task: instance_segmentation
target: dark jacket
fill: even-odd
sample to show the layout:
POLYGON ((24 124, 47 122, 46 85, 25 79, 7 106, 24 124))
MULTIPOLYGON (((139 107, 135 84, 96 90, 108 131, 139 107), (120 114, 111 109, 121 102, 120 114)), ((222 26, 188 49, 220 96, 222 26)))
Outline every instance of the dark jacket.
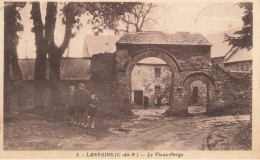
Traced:
POLYGON ((70 92, 68 94, 67 92, 66 99, 66 104, 70 106, 74 106, 76 102, 75 91, 74 93, 70 92))
POLYGON ((76 105, 80 106, 84 106, 89 104, 90 102, 90 97, 85 90, 79 90, 81 89, 77 90, 75 95, 76 101, 76 105))

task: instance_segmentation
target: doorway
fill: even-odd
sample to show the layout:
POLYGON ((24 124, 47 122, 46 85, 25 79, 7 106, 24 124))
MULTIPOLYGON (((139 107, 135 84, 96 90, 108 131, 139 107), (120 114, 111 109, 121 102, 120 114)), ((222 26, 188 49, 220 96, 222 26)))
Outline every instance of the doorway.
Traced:
POLYGON ((134 93, 134 103, 138 105, 143 105, 143 91, 141 90, 135 90, 134 93))

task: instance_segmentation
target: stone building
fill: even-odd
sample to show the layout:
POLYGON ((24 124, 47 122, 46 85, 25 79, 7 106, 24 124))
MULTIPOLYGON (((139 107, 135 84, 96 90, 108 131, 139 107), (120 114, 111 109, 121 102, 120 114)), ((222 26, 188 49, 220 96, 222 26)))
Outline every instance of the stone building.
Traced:
POLYGON ((224 55, 225 56, 212 58, 212 60, 220 66, 227 71, 234 73, 252 73, 252 50, 243 49, 237 48, 232 48, 224 55))
POLYGON ((251 98, 252 88, 250 76, 246 75, 239 75, 238 77, 231 74, 230 71, 226 70, 221 67, 222 63, 217 65, 215 60, 211 58, 211 49, 212 45, 205 37, 200 34, 194 34, 183 32, 172 34, 168 34, 161 32, 138 32, 140 33, 127 34, 121 37, 117 43, 116 60, 116 70, 118 85, 119 88, 125 96, 125 99, 130 101, 132 99, 131 76, 133 69, 140 60, 149 57, 156 57, 165 61, 169 66, 172 72, 172 81, 170 95, 170 109, 166 112, 170 115, 187 115, 189 112, 189 108, 195 107, 195 109, 209 114, 219 112, 230 109, 236 109, 242 106, 246 111, 250 110, 251 104, 251 98))
MULTIPOLYGON (((61 71, 60 76, 61 80, 88 80, 90 79, 91 59, 89 58, 62 58, 61 63, 61 71)), ((34 71, 35 59, 19 59, 18 62, 19 65, 23 76, 23 80, 34 80, 34 71)), ((47 62, 46 75, 46 79, 49 79, 49 69, 48 60, 47 62)))
POLYGON ((224 42, 224 38, 225 34, 233 35, 232 34, 237 30, 236 29, 223 32, 210 35, 206 37, 212 45, 211 52, 211 56, 213 63, 218 64, 219 66, 227 71, 232 72, 239 73, 237 72, 244 73, 252 73, 252 50, 242 49, 235 47, 237 48, 233 48, 226 42, 224 42))
POLYGON ((154 105, 154 100, 155 102, 156 97, 162 97, 167 101, 163 103, 165 103, 169 102, 169 98, 171 89, 171 85, 172 75, 170 68, 167 64, 162 64, 142 63, 137 63, 135 67, 133 69, 131 77, 131 95, 132 93, 131 100, 132 104, 142 105, 143 103, 143 97, 146 97, 145 96, 149 99, 149 103, 151 106, 154 105))
MULTIPOLYGON (((166 89, 167 95, 169 95, 169 103, 170 107, 167 112, 168 115, 178 116, 187 115, 192 111, 199 111, 207 114, 218 113, 223 114, 225 110, 231 110, 235 113, 238 112, 249 113, 252 105, 252 81, 251 66, 252 60, 238 60, 239 55, 245 51, 238 49, 228 50, 220 56, 212 57, 212 52, 216 53, 221 52, 224 47, 218 49, 218 45, 208 41, 205 37, 200 34, 194 34, 183 32, 172 34, 168 34, 161 32, 140 32, 126 34, 119 39, 116 44, 116 53, 109 53, 97 54, 88 59, 84 58, 74 59, 63 59, 61 65, 61 78, 66 86, 75 82, 84 81, 89 83, 94 86, 101 86, 102 90, 107 89, 107 93, 112 94, 123 103, 127 110, 131 110, 130 104, 134 97, 133 93, 135 89, 132 85, 132 74, 137 74, 139 69, 142 74, 142 69, 137 68, 142 66, 139 64, 140 60, 151 57, 155 57, 161 59, 167 64, 170 71, 171 80, 170 89, 166 89)), ((18 60, 25 80, 33 80, 33 60, 18 60)), ((153 67, 154 68, 148 70, 155 73, 160 72, 153 67)), ((160 74, 164 68, 162 64, 160 74)), ((154 92, 155 86, 150 88, 154 92)), ((153 81, 154 85, 159 82, 153 81)), ((163 90, 161 86, 160 90, 163 90)))

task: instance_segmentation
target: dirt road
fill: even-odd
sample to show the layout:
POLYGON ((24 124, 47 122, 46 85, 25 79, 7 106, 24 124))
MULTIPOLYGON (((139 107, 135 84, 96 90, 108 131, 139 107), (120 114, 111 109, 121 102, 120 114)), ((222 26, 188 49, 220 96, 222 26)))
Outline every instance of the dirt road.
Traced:
POLYGON ((240 138, 246 142, 250 141, 250 133, 244 132, 249 123, 250 118, 249 115, 228 116, 216 117, 199 117, 177 118, 164 118, 159 116, 168 108, 162 107, 161 109, 139 110, 134 110, 135 118, 126 122, 112 121, 98 122, 95 130, 87 129, 75 126, 70 126, 65 123, 60 123, 38 119, 36 118, 28 120, 5 123, 4 132, 4 148, 7 150, 90 150, 223 150, 250 149, 251 145, 246 145, 237 140, 240 138))

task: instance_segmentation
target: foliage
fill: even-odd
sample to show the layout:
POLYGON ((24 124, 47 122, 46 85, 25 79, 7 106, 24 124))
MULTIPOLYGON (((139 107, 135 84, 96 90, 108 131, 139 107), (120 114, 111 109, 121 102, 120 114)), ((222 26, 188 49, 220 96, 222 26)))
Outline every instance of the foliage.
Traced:
POLYGON ((21 21, 20 9, 24 7, 26 3, 22 2, 10 3, 12 2, 6 2, 5 4, 4 15, 5 13, 4 20, 5 24, 4 35, 5 38, 8 42, 9 43, 4 46, 8 48, 13 46, 14 44, 15 46, 18 44, 19 40, 19 32, 23 31, 23 26, 20 21, 21 21))
POLYGON ((252 38, 253 36, 253 11, 252 13, 253 7, 253 3, 251 2, 240 2, 242 3, 238 3, 239 7, 244 9, 244 15, 242 18, 244 24, 241 30, 235 32, 233 36, 227 35, 226 33, 224 42, 228 42, 228 44, 233 46, 234 47, 247 48, 249 51, 253 46, 252 38))
MULTIPOLYGON (((93 17, 90 22, 93 27, 93 31, 97 34, 103 31, 103 29, 115 29, 117 25, 117 21, 119 20, 121 15, 131 10, 137 3, 109 2, 75 2, 61 3, 60 8, 58 3, 54 2, 47 2, 45 22, 44 26, 41 17, 41 11, 39 2, 32 2, 32 9, 31 13, 34 25, 33 31, 35 32, 36 48, 37 55, 35 63, 35 69, 34 76, 36 80, 45 80, 47 55, 48 54, 49 61, 49 69, 50 91, 51 98, 50 103, 55 106, 59 105, 60 79, 60 72, 61 60, 62 56, 69 45, 70 41, 75 35, 73 29, 80 29, 82 25, 80 22, 80 18, 83 14, 87 14, 93 17), (60 9, 62 13, 62 22, 65 26, 65 31, 63 41, 61 45, 57 46, 54 41, 54 32, 56 28, 56 19, 61 17, 57 17, 57 10, 60 9)), ((35 98, 35 102, 42 106, 43 103, 35 98)), ((40 86, 38 86, 38 91, 40 92, 40 86)), ((42 96, 39 94, 37 97, 41 98, 42 96)))

